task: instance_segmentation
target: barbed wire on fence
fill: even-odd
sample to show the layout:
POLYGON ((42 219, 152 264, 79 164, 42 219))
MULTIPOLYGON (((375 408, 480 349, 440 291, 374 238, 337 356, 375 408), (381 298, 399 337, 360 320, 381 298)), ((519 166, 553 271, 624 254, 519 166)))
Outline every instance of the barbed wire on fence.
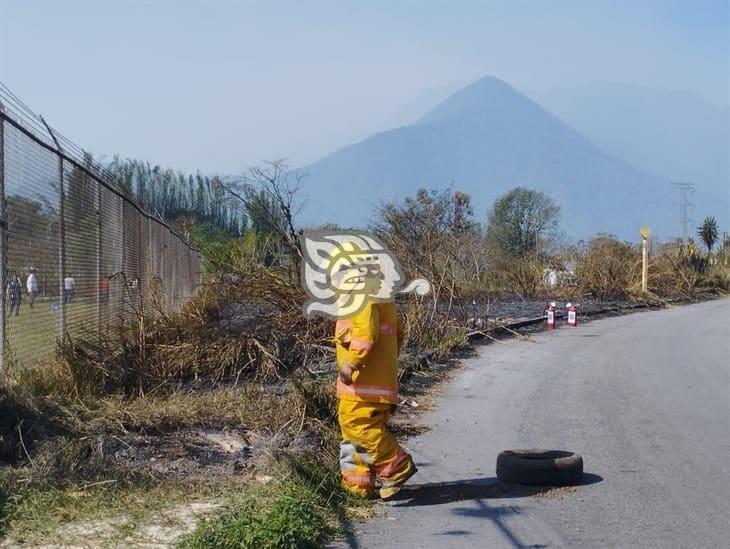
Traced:
POLYGON ((122 323, 134 317, 136 307, 150 297, 153 288, 161 287, 166 307, 173 310, 194 294, 201 281, 202 271, 200 253, 163 220, 153 216, 123 192, 114 175, 84 150, 55 130, 0 82, 0 369, 10 361, 21 364, 47 359, 53 353, 58 339, 91 334, 110 334, 122 323))

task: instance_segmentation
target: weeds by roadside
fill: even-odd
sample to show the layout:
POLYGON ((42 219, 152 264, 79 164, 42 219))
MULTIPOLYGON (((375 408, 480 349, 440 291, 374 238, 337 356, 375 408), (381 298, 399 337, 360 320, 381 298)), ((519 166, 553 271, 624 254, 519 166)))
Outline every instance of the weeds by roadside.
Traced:
POLYGON ((339 488, 339 476, 330 469, 324 469, 310 462, 290 460, 278 464, 283 470, 263 489, 257 486, 243 497, 234 498, 221 516, 201 522, 195 532, 183 538, 178 547, 194 549, 254 547, 267 548, 294 547, 321 547, 328 537, 345 534, 349 527, 348 507, 354 504, 362 507, 363 502, 354 500, 339 488))

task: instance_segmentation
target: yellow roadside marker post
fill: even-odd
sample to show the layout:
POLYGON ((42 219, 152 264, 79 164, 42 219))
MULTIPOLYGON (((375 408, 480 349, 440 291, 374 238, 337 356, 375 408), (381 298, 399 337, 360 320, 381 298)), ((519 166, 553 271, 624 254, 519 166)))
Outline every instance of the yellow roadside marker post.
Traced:
POLYGON ((640 228, 640 234, 642 238, 642 291, 647 293, 648 287, 648 239, 651 233, 650 228, 640 228))

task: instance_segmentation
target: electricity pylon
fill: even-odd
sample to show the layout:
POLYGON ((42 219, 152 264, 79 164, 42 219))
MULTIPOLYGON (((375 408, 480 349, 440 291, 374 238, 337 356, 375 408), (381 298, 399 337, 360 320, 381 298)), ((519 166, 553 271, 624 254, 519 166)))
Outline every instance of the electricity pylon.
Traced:
POLYGON ((692 211, 694 210, 694 204, 690 201, 689 197, 694 194, 695 184, 686 182, 676 182, 672 184, 679 190, 679 236, 683 242, 690 234, 690 225, 694 220, 691 216, 692 211))

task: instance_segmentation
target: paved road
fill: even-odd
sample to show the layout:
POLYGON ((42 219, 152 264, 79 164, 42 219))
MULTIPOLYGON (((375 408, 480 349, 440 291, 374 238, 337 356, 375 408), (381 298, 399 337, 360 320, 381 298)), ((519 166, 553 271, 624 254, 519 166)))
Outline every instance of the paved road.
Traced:
POLYGON ((366 548, 385 547, 726 547, 730 546, 730 299, 601 320, 534 336, 534 342, 511 340, 481 348, 481 357, 468 361, 439 400, 438 409, 425 417, 432 430, 408 442, 421 471, 412 481, 426 485, 409 492, 414 498, 386 504, 385 516, 357 526, 357 538, 348 544, 366 548), (500 450, 515 447, 541 447, 576 450, 584 455, 587 483, 572 492, 554 494, 504 493, 494 477, 496 456, 500 450))

